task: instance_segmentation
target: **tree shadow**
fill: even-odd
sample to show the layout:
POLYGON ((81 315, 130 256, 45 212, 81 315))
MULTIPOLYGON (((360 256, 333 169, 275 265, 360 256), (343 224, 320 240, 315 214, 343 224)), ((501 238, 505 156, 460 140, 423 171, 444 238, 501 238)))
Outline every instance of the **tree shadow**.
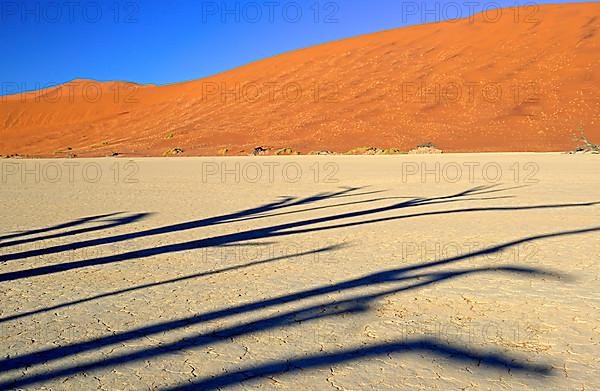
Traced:
MULTIPOLYGON (((123 234, 121 234, 50 247, 8 254, 0 256, 0 261, 4 262, 32 257, 37 257, 96 246, 116 243, 141 238, 189 230, 221 224, 245 221, 284 215, 288 213, 299 213, 313 210, 309 208, 297 211, 272 213, 279 210, 326 200, 347 197, 353 197, 380 193, 384 190, 355 193, 365 187, 345 187, 338 191, 320 193, 304 198, 297 198, 289 196, 284 196, 273 202, 256 207, 228 214, 180 223, 123 234)), ((74 222, 68 223, 45 229, 28 231, 37 233, 49 230, 56 230, 71 226, 74 222)), ((374 199, 358 201, 357 203, 365 203, 388 199, 390 197, 383 197, 374 199)), ((353 202, 321 207, 316 209, 353 205, 353 202)), ((93 218, 86 218, 75 221, 79 224, 83 224, 93 218)), ((99 218, 118 214, 114 213, 95 217, 99 218)))
POLYGON ((420 338, 412 340, 406 340, 402 339, 358 348, 342 350, 334 353, 316 354, 305 357, 292 357, 286 360, 271 361, 264 364, 246 368, 213 377, 190 381, 186 384, 164 389, 164 391, 211 390, 218 389, 260 378, 331 366, 337 364, 394 354, 423 353, 448 358, 455 362, 491 368, 508 368, 512 371, 523 372, 540 375, 550 375, 552 371, 552 366, 541 364, 534 364, 500 353, 480 351, 449 345, 432 338, 420 338))
MULTIPOLYGON (((158 255, 192 250, 260 239, 287 236, 291 235, 374 223, 378 222, 425 216, 473 212, 508 211, 576 207, 596 205, 600 202, 502 207, 486 207, 454 209, 397 216, 384 217, 370 220, 364 220, 340 224, 292 230, 294 228, 333 222, 339 220, 361 217, 386 212, 415 207, 479 200, 494 200, 500 197, 488 197, 478 198, 472 197, 508 190, 503 188, 491 189, 495 186, 479 186, 458 193, 445 196, 425 198, 416 198, 386 206, 297 221, 234 233, 227 234, 180 243, 159 246, 91 259, 61 263, 29 269, 0 273, 0 282, 15 280, 57 273, 77 269, 120 262, 135 259, 140 259, 158 255)), ((203 220, 129 234, 119 235, 119 241, 133 238, 170 232, 207 225, 210 220, 212 225, 226 221, 235 221, 242 215, 246 216, 250 212, 245 211, 240 213, 203 220)), ((355 187, 341 192, 311 197, 293 202, 289 198, 276 205, 295 205, 325 199, 333 195, 338 195, 352 191, 355 187)), ((48 253, 47 248, 26 253, 8 254, 0 259, 5 261, 27 256, 44 255, 48 253)), ((106 240, 100 239, 89 241, 82 246, 104 244, 116 241, 114 236, 106 240)), ((61 246, 61 251, 72 248, 80 248, 83 242, 61 246)), ((272 204, 267 204, 272 206, 256 208, 262 210, 273 208, 272 204)))
MULTIPOLYGON (((143 360, 229 338, 299 322, 306 322, 369 310, 370 304, 376 299, 476 273, 503 272, 534 276, 547 276, 562 277, 559 273, 533 268, 520 268, 509 266, 490 268, 475 268, 446 271, 425 271, 431 268, 451 264, 478 256, 495 253, 522 243, 555 237, 588 233, 600 231, 600 227, 542 234, 519 239, 477 251, 436 261, 386 270, 348 280, 182 318, 153 324, 107 336, 38 351, 0 360, 0 371, 15 370, 59 360, 67 357, 98 350, 108 346, 172 331, 218 319, 223 319, 281 305, 295 304, 307 299, 321 298, 333 293, 349 294, 358 289, 381 287, 379 292, 352 296, 343 300, 304 308, 221 329, 216 332, 198 334, 170 343, 113 356, 107 359, 92 361, 0 383, 0 388, 20 387, 82 372, 143 360)), ((0 274, 0 281, 13 280, 91 266, 210 246, 225 246, 255 240, 412 217, 471 212, 524 210, 589 206, 598 202, 544 205, 462 208, 384 217, 363 221, 344 222, 336 225, 304 227, 412 207, 478 200, 488 200, 502 198, 487 195, 506 190, 487 187, 476 187, 459 193, 440 197, 416 198, 386 206, 297 221, 176 244, 172 244, 105 257, 0 274)), ((415 349, 443 355, 450 354, 458 359, 477 359, 494 367, 502 366, 512 369, 547 375, 551 369, 546 365, 530 365, 497 353, 478 352, 451 346, 443 346, 435 340, 417 340, 370 346, 331 354, 324 354, 273 362, 247 369, 245 373, 278 373, 292 361, 300 366, 313 367, 391 352, 402 352, 415 349)), ((297 200, 287 197, 280 201, 237 213, 144 231, 151 235, 213 224, 258 218, 286 206, 306 204, 329 198, 348 196, 356 187, 335 193, 328 193, 297 200)), ((248 264, 185 276, 155 283, 141 285, 58 305, 62 307, 127 292, 252 266, 248 264)), ((201 379, 194 385, 199 388, 230 384, 240 380, 242 371, 209 379, 201 379)), ((112 236, 120 241, 131 235, 138 237, 139 233, 112 236)), ((261 261, 257 264, 278 261, 282 257, 261 261)), ((48 309, 31 311, 37 314, 48 309)), ((330 251, 329 247, 315 251, 330 251)), ((2 320, 17 319, 13 316, 2 320)))
MULTIPOLYGON (((344 300, 311 306, 277 315, 220 329, 216 332, 204 333, 188 336, 177 341, 89 362, 21 378, 15 381, 0 383, 0 388, 9 386, 15 388, 23 387, 61 377, 66 377, 81 373, 150 359, 170 354, 184 349, 199 348, 209 344, 227 340, 232 338, 298 323, 306 323, 320 319, 363 312, 370 308, 369 303, 379 298, 393 294, 407 291, 469 274, 487 272, 506 272, 550 276, 554 274, 542 270, 530 268, 498 267, 490 268, 469 269, 440 273, 427 273, 395 279, 396 281, 411 280, 419 281, 409 285, 394 288, 371 294, 355 296, 344 300), (423 277, 427 281, 420 281, 423 277)), ((101 338, 96 340, 40 351, 0 362, 0 370, 5 371, 19 369, 60 359, 85 352, 95 350, 105 346, 105 341, 101 338)), ((501 363, 511 369, 527 369, 520 364, 511 367, 511 359, 498 356, 504 359, 491 363, 497 365, 501 363)), ((170 328, 157 331, 162 333, 174 330, 170 328)), ((137 338, 143 337, 138 333, 137 338)))
POLYGON ((0 248, 15 246, 46 240, 55 239, 63 237, 71 236, 108 229, 137 222, 150 216, 152 213, 139 213, 121 217, 107 218, 124 213, 119 212, 85 218, 48 228, 30 231, 21 234, 18 236, 28 236, 44 232, 59 230, 76 225, 88 224, 91 222, 107 222, 106 224, 78 229, 41 236, 37 236, 32 238, 13 240, 8 242, 0 243, 0 248))
POLYGON ((93 296, 67 302, 44 308, 38 309, 0 318, 0 324, 6 322, 34 315, 69 307, 75 305, 132 292, 144 289, 181 282, 198 278, 206 277, 259 265, 311 255, 315 255, 331 251, 336 251, 344 247, 344 244, 323 247, 313 250, 279 256, 228 267, 202 272, 187 275, 166 280, 144 284, 104 293, 93 296))
MULTIPOLYGON (((98 338, 79 343, 44 350, 0 361, 0 370, 5 371, 23 368, 102 348, 106 346, 173 330, 212 320, 283 304, 288 304, 334 292, 349 292, 358 288, 378 286, 386 287, 391 283, 406 282, 410 284, 386 289, 375 293, 358 295, 339 301, 332 301, 327 304, 312 306, 259 320, 221 329, 216 332, 188 336, 176 342, 136 351, 49 372, 25 377, 14 381, 0 383, 0 387, 20 387, 78 373, 147 359, 191 348, 197 348, 214 342, 297 322, 307 322, 328 317, 368 310, 370 302, 380 298, 475 273, 494 272, 505 272, 536 276, 562 277, 559 273, 536 268, 523 268, 507 266, 476 268, 408 274, 410 272, 465 260, 480 255, 494 253, 521 243, 555 237, 600 231, 600 227, 546 234, 523 238, 485 249, 442 260, 374 273, 358 278, 277 297, 206 313, 192 317, 157 324, 106 337, 98 338)), ((371 346, 334 354, 315 356, 308 361, 304 358, 293 358, 284 362, 276 362, 248 369, 251 373, 272 374, 287 366, 287 362, 296 362, 301 366, 313 367, 391 352, 401 352, 418 349, 441 355, 452 354, 451 360, 477 359, 486 365, 543 374, 550 373, 550 365, 532 365, 498 353, 480 353, 431 340, 418 340, 409 343, 403 342, 371 346)), ((204 389, 214 383, 224 385, 239 381, 240 372, 220 376, 213 380, 203 379, 193 385, 204 389)))
POLYGON ((39 229, 35 229, 24 231, 14 232, 0 236, 0 241, 11 239, 18 237, 33 235, 46 232, 68 228, 97 220, 114 216, 124 212, 115 212, 113 213, 105 214, 85 217, 68 222, 59 224, 57 225, 39 229))

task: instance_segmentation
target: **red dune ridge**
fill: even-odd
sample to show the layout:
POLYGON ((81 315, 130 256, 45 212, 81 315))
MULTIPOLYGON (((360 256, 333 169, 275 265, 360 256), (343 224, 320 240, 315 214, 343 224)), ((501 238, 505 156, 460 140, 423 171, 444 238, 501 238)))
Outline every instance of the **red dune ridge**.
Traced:
POLYGON ((263 60, 208 78, 165 86, 141 85, 123 82, 97 82, 78 80, 47 90, 3 97, 0 106, 0 154, 30 156, 107 156, 115 153, 132 156, 163 156, 167 150, 185 155, 249 154, 255 147, 287 148, 304 153, 315 151, 345 152, 358 147, 395 148, 406 151, 429 141, 446 152, 505 151, 564 151, 573 149, 578 143, 574 136, 583 129, 590 140, 600 144, 599 37, 600 3, 541 5, 533 23, 505 16, 495 23, 485 22, 480 14, 468 19, 407 27, 346 39, 288 53, 263 60))

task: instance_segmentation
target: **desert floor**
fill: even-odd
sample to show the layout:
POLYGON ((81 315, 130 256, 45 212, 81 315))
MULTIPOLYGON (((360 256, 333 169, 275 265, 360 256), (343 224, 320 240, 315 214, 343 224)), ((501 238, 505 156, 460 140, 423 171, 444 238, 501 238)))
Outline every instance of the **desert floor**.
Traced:
POLYGON ((540 154, 450 154, 446 155, 260 157, 249 158, 179 158, 60 160, 3 160, 0 197, 2 204, 0 243, 0 389, 140 390, 218 389, 346 390, 437 389, 443 390, 516 389, 600 390, 600 286, 598 282, 600 254, 600 157, 592 155, 540 154))

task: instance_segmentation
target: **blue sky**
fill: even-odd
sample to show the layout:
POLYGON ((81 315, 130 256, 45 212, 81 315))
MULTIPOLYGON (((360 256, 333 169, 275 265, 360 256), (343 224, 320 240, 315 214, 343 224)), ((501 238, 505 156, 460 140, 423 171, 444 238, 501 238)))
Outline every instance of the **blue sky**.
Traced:
MULTIPOLYGON (((28 90, 77 78, 87 78, 99 80, 126 80, 142 83, 165 84, 205 77, 254 61, 292 50, 351 36, 454 17, 459 14, 466 17, 471 9, 476 11, 512 5, 517 1, 473 1, 472 9, 467 4, 469 0, 446 1, 356 0, 321 1, 287 0, 230 1, 156 0, 123 1, 109 0, 4 1, 0 0, 0 23, 1 41, 0 82, 16 83, 28 90), (423 15, 427 9, 433 12, 423 15)), ((521 5, 534 3, 521 0, 521 5)))

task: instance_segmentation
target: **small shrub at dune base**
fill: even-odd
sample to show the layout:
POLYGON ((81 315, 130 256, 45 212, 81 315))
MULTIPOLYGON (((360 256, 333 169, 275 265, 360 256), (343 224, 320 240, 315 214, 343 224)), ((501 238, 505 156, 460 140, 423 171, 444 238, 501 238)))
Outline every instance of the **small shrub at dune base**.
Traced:
POLYGON ((229 150, 228 148, 223 148, 218 151, 218 155, 222 156, 226 156, 228 154, 229 150))
POLYGON ((443 151, 437 148, 433 143, 429 142, 421 144, 418 144, 416 148, 409 151, 408 153, 411 154, 439 154, 443 153, 443 151))
POLYGON ((435 145, 433 143, 429 142, 425 143, 419 144, 418 143, 417 148, 435 148, 435 145))
POLYGON ((255 147, 251 153, 252 156, 256 156, 265 155, 271 150, 271 148, 260 146, 256 147, 255 147))
POLYGON ((361 155, 369 148, 361 147, 359 148, 354 148, 350 150, 345 153, 347 155, 361 155))
POLYGON ((172 139, 174 137, 174 133, 168 133, 165 137, 165 139, 172 139))
POLYGON ((295 152, 292 148, 286 147, 288 148, 282 148, 276 151, 276 155, 300 155, 300 153, 296 151, 295 152))
POLYGON ((168 150, 162 155, 165 156, 170 156, 182 154, 184 151, 183 149, 179 147, 175 147, 168 150))
POLYGON ((407 152, 397 148, 389 148, 384 151, 384 154, 389 155, 403 154, 407 154, 407 152))
POLYGON ((347 152, 346 151, 346 155, 380 155, 385 153, 385 150, 379 148, 371 147, 358 147, 360 148, 355 148, 347 152))
POLYGON ((582 127, 580 127, 579 130, 580 133, 579 136, 575 136, 576 141, 580 142, 580 146, 577 146, 575 150, 569 153, 585 153, 600 154, 600 146, 591 142, 587 137, 582 127))

